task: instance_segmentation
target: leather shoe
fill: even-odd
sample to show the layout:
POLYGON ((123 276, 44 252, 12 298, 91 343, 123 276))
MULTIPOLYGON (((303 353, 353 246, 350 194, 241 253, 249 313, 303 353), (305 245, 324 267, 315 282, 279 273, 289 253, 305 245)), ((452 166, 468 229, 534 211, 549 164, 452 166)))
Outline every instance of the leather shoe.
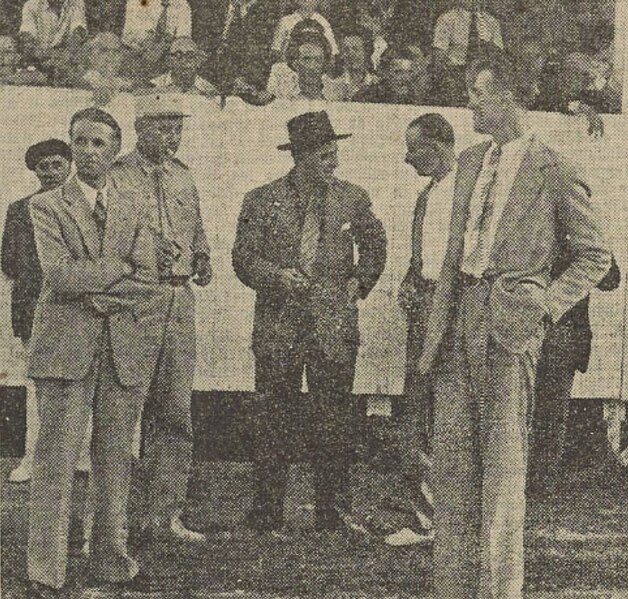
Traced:
POLYGON ((60 589, 53 588, 38 582, 31 581, 28 588, 27 595, 27 599, 61 599, 61 593, 60 589))

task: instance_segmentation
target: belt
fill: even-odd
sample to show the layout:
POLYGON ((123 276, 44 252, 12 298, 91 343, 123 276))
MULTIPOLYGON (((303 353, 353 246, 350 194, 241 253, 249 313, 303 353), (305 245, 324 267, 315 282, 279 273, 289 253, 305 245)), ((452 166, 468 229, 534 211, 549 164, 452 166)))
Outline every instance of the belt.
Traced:
POLYGON ((487 285, 489 286, 493 284, 498 277, 494 275, 484 275, 481 277, 477 277, 461 271, 460 274, 460 283, 463 288, 470 288, 477 287, 481 285, 487 285))
POLYGON ((187 285, 190 279, 190 276, 170 276, 172 277, 162 278, 158 282, 163 285, 168 285, 174 287, 179 287, 187 285))

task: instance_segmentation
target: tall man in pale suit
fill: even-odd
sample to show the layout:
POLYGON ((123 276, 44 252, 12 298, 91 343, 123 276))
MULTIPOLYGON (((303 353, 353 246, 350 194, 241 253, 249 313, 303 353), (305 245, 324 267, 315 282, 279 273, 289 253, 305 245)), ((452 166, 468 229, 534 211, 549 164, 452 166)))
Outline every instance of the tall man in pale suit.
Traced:
POLYGON ((159 93, 138 96, 135 125, 137 136, 136 148, 118 161, 112 172, 116 179, 138 190, 149 222, 159 233, 159 278, 161 286, 168 298, 165 315, 166 325, 146 407, 144 458, 147 504, 142 527, 145 537, 204 544, 205 536, 185 527, 180 517, 184 510, 192 459, 193 439, 191 403, 196 351, 195 314, 195 300, 191 285, 206 286, 211 280, 210 251, 201 216, 199 195, 189 168, 175 157, 182 138, 184 114, 181 94, 159 93))
POLYGON ((433 367, 436 377, 433 452, 433 481, 435 508, 434 580, 436 597, 446 599, 521 599, 523 583, 523 550, 528 410, 533 388, 535 365, 547 322, 555 322, 598 284, 610 267, 610 254, 590 204, 590 190, 558 154, 540 142, 526 127, 525 112, 516 98, 508 66, 482 61, 471 64, 467 77, 475 130, 494 139, 467 149, 459 158, 448 247, 429 320, 420 367, 423 374, 433 367), (551 278, 552 266, 563 241, 558 231, 565 231, 571 251, 571 262, 558 278, 551 278))
POLYGON ((163 294, 157 282, 155 235, 145 227, 134 190, 120 186, 107 175, 121 145, 121 131, 116 121, 106 112, 90 107, 73 115, 70 128, 71 146, 78 174, 60 187, 33 197, 30 208, 44 281, 35 313, 28 375, 34 379, 41 423, 32 472, 28 552, 29 597, 40 598, 61 597, 66 573, 73 476, 89 416, 93 413, 92 458, 92 489, 95 515, 90 559, 92 576, 100 582, 128 582, 138 574, 138 564, 127 554, 127 509, 134 433, 157 356, 158 343, 163 333, 163 294))

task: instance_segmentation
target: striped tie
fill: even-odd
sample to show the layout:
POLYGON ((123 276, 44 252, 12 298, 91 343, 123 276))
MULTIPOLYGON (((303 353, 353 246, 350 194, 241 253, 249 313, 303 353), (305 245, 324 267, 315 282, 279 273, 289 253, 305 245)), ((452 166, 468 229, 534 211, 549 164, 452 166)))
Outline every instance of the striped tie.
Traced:
POLYGON ((481 191, 481 203, 482 209, 479 216, 472 229, 477 235, 476 245, 464 262, 463 271, 479 275, 484 272, 488 259, 490 250, 489 241, 489 234, 495 208, 495 185, 497 178, 499 162, 501 155, 501 150, 499 146, 495 146, 486 169, 486 173, 485 182, 481 191))
POLYGON ((320 239, 321 225, 321 204, 320 200, 312 198, 308 203, 304 221, 301 239, 299 264, 302 271, 308 278, 312 277, 320 239))
POLYGON ((97 227, 99 236, 102 243, 104 237, 107 215, 107 210, 105 205, 103 192, 99 190, 97 193, 96 198, 95 206, 93 212, 93 216, 96 222, 97 227))

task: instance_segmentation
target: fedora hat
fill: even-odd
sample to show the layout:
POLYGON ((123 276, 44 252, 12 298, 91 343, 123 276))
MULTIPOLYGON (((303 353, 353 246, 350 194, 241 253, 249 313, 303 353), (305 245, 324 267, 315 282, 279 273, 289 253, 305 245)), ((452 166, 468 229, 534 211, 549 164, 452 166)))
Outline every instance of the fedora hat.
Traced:
POLYGON ((135 110, 136 118, 151 117, 155 118, 164 117, 190 117, 191 115, 186 113, 183 106, 183 100, 182 95, 168 92, 163 92, 156 93, 149 91, 140 93, 135 98, 135 110))
POLYGON ((287 123, 289 143, 276 146, 280 150, 290 150, 301 151, 314 150, 322 146, 331 141, 345 139, 351 136, 351 134, 336 134, 326 111, 310 112, 299 115, 293 118, 287 123))

